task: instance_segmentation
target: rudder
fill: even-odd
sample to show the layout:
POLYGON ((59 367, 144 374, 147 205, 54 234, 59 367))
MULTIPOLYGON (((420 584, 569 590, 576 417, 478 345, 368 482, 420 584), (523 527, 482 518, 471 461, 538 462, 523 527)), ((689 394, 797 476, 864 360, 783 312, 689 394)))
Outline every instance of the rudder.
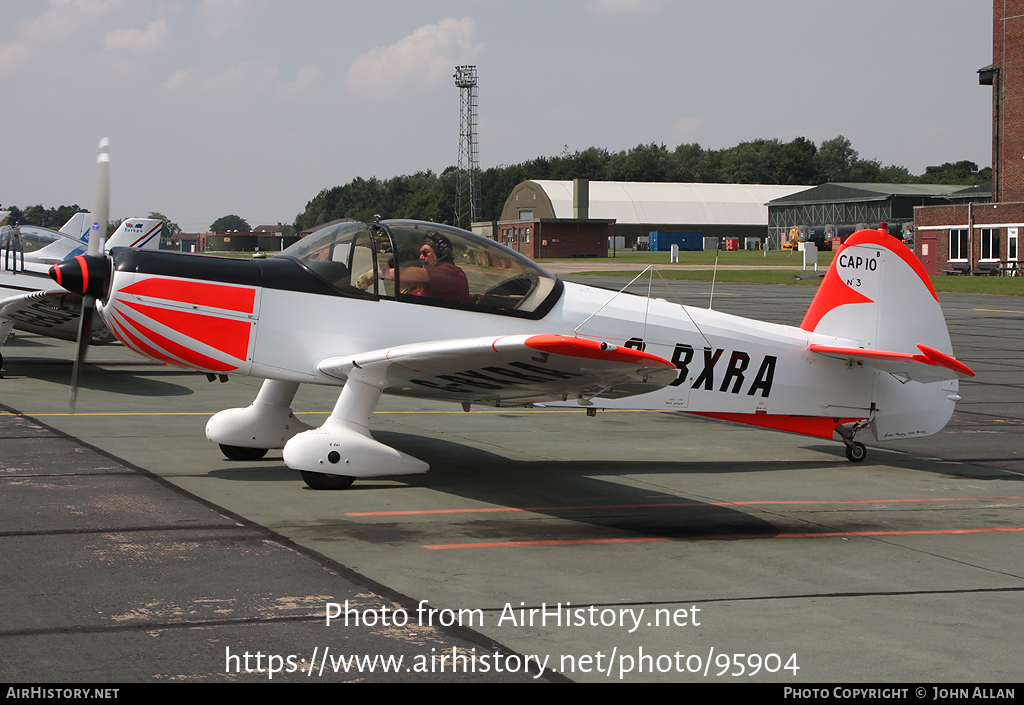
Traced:
POLYGON ((837 253, 800 327, 805 330, 856 342, 866 348, 917 354, 920 343, 952 356, 952 346, 937 295, 920 261, 903 243, 882 230, 862 230, 851 235, 837 253))
POLYGON ((836 255, 802 323, 801 329, 847 342, 812 343, 810 350, 858 364, 874 367, 869 427, 877 440, 889 440, 934 434, 946 425, 959 398, 957 377, 974 375, 970 369, 954 360, 948 331, 935 289, 917 257, 900 241, 881 230, 863 230, 853 234, 836 255))

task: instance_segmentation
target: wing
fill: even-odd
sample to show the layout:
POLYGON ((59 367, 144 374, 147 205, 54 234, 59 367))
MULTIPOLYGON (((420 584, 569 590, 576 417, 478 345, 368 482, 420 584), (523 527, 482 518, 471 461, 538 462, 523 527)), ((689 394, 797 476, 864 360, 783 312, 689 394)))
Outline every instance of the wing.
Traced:
POLYGON ((676 368, 671 362, 645 352, 582 338, 556 335, 515 335, 509 336, 438 341, 406 345, 324 360, 317 367, 322 374, 338 379, 355 377, 388 393, 468 403, 481 403, 498 406, 519 405, 545 401, 575 399, 586 400, 594 396, 625 396, 651 392, 667 385, 676 378, 676 368))
POLYGON ((976 375, 968 366, 948 355, 922 344, 917 346, 921 354, 881 351, 870 349, 837 347, 815 344, 810 344, 810 351, 831 357, 869 366, 902 377, 923 383, 957 379, 963 377, 972 377, 976 375))
MULTIPOLYGON (((11 320, 17 329, 54 338, 72 341, 77 340, 82 298, 63 290, 55 291, 35 291, 10 297, 0 301, 0 318, 11 320)), ((115 338, 97 316, 93 325, 92 344, 100 345, 112 342, 115 338)))

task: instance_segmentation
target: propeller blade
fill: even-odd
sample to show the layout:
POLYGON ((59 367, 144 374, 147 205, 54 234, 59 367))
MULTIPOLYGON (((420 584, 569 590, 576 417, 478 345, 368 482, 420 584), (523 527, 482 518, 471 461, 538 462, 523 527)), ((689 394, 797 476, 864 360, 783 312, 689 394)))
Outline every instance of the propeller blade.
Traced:
POLYGON ((74 414, 76 403, 80 371, 84 363, 92 333, 93 323, 93 318, 95 311, 95 297, 87 295, 83 298, 78 336, 78 342, 72 374, 70 398, 70 410, 74 414))
POLYGON ((87 254, 93 256, 100 255, 101 240, 105 240, 107 232, 107 226, 109 218, 109 182, 110 144, 109 139, 105 138, 99 142, 99 154, 97 158, 97 173, 96 188, 92 211, 93 221, 90 232, 87 254))
MULTIPOLYGON (((99 142, 99 154, 97 158, 97 171, 96 188, 92 211, 93 221, 89 236, 87 256, 96 257, 102 254, 101 243, 106 238, 109 215, 109 182, 110 144, 109 139, 105 138, 99 142)), ((75 360, 72 373, 70 400, 71 412, 75 411, 80 372, 85 360, 91 338, 96 307, 96 296, 83 290, 83 298, 75 360)), ((88 262, 85 258, 77 258, 84 277, 83 289, 87 288, 89 279, 88 262)))

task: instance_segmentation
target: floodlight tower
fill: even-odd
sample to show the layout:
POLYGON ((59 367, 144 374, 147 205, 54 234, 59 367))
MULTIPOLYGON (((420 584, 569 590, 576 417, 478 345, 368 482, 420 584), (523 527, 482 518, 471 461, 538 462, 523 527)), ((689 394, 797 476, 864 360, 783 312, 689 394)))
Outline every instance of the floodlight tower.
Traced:
POLYGON ((478 123, 477 108, 477 69, 475 65, 456 66, 454 77, 456 86, 460 88, 460 140, 457 170, 457 182, 454 224, 459 227, 467 220, 466 227, 481 218, 480 194, 481 188, 479 175, 477 127, 478 123))

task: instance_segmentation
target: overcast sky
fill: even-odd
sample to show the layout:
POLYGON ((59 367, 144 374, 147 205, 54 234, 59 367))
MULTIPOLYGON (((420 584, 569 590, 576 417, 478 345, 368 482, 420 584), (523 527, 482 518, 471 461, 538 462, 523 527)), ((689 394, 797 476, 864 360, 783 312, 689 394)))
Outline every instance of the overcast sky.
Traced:
POLYGON ((0 16, 0 135, 0 205, 91 205, 96 144, 102 136, 112 139, 112 219, 162 212, 188 232, 202 231, 219 216, 236 213, 252 224, 290 222, 318 192, 360 176, 384 178, 424 170, 439 172, 458 161, 459 93, 452 78, 455 64, 472 63, 479 69, 480 161, 483 168, 597 146, 616 151, 648 143, 696 143, 715 150, 758 138, 827 140, 843 133, 863 157, 904 166, 917 175, 933 163, 966 160, 989 166, 991 88, 979 86, 976 71, 991 62, 992 7, 985 0, 374 0, 3 0, 0 16))

